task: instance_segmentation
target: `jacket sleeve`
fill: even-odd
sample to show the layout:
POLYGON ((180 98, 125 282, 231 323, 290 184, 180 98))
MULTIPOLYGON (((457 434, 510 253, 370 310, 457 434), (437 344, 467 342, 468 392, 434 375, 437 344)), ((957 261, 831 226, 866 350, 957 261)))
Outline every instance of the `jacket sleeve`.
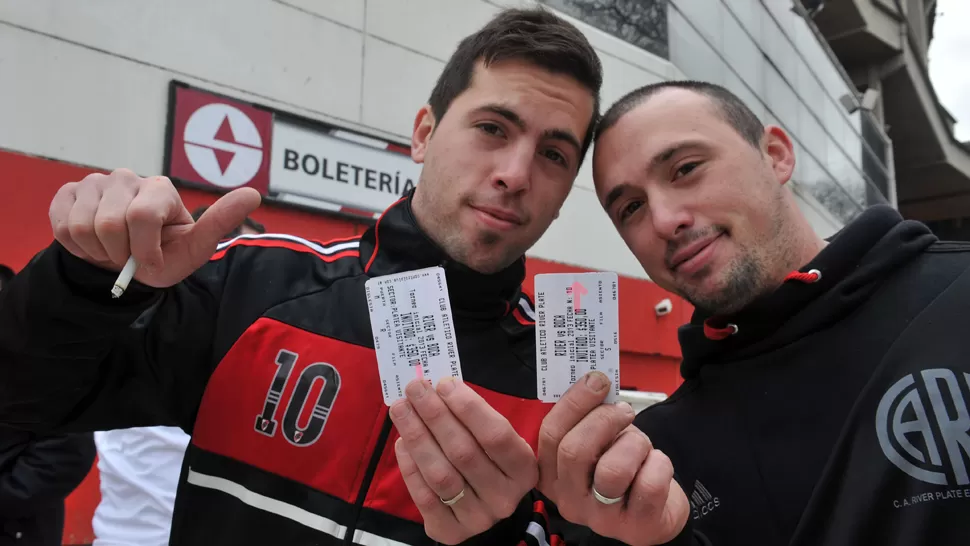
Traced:
POLYGON ((212 368, 212 355, 218 315, 239 310, 219 308, 232 257, 228 252, 222 260, 212 261, 175 287, 157 290, 133 281, 121 298, 113 299, 109 293, 117 274, 100 269, 75 257, 56 242, 36 256, 0 294, 0 424, 44 434, 159 425, 191 426, 212 368))
POLYGON ((95 447, 92 433, 73 434, 34 439, 30 434, 19 431, 3 429, 0 433, 6 436, 14 435, 19 437, 15 450, 17 454, 0 469, 0 513, 7 517, 20 518, 35 514, 53 504, 61 502, 81 483, 91 470, 95 457, 95 447))

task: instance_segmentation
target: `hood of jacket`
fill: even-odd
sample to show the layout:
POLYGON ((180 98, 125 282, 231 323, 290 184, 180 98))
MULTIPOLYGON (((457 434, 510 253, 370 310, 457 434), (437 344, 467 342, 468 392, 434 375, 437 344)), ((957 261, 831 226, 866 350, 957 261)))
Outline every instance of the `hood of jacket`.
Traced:
POLYGON ((885 278, 920 254, 938 239, 924 224, 914 221, 903 220, 897 211, 888 206, 880 205, 870 208, 828 240, 829 244, 809 263, 788 275, 781 286, 738 312, 727 316, 713 316, 697 309, 690 322, 679 329, 678 335, 683 355, 681 373, 685 379, 696 377, 704 366, 727 364, 737 360, 754 358, 828 326, 850 313, 869 298, 885 278))

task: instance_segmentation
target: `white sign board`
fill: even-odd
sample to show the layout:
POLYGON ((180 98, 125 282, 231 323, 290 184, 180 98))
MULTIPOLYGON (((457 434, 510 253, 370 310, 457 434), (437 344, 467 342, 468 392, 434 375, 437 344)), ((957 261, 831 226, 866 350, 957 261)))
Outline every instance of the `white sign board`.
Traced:
POLYGON ((405 154, 388 150, 385 142, 342 131, 325 132, 275 119, 273 127, 272 152, 269 180, 269 192, 289 194, 311 199, 316 199, 371 212, 381 212, 417 184, 422 167, 405 154))

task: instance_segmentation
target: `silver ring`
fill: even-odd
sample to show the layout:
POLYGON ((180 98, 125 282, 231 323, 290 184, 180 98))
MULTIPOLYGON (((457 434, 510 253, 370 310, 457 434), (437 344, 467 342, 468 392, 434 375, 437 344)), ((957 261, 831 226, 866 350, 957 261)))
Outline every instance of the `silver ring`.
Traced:
POLYGON ((605 505, 611 505, 620 502, 624 499, 624 496, 613 498, 606 497, 597 491, 593 485, 592 492, 597 501, 605 505))
POLYGON ((444 505, 448 506, 452 506, 464 497, 465 493, 464 487, 456 496, 451 499, 447 500, 443 499, 444 498, 439 497, 439 499, 444 505))

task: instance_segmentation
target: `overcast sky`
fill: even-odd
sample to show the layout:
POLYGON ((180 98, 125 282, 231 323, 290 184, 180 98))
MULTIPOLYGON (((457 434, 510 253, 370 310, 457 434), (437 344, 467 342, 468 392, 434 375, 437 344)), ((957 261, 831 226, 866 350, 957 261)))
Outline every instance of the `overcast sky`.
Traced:
POLYGON ((970 0, 937 0, 937 16, 934 29, 934 35, 929 52, 929 72, 938 96, 944 106, 958 121, 955 132, 958 139, 964 141, 970 140, 970 59, 970 0))

